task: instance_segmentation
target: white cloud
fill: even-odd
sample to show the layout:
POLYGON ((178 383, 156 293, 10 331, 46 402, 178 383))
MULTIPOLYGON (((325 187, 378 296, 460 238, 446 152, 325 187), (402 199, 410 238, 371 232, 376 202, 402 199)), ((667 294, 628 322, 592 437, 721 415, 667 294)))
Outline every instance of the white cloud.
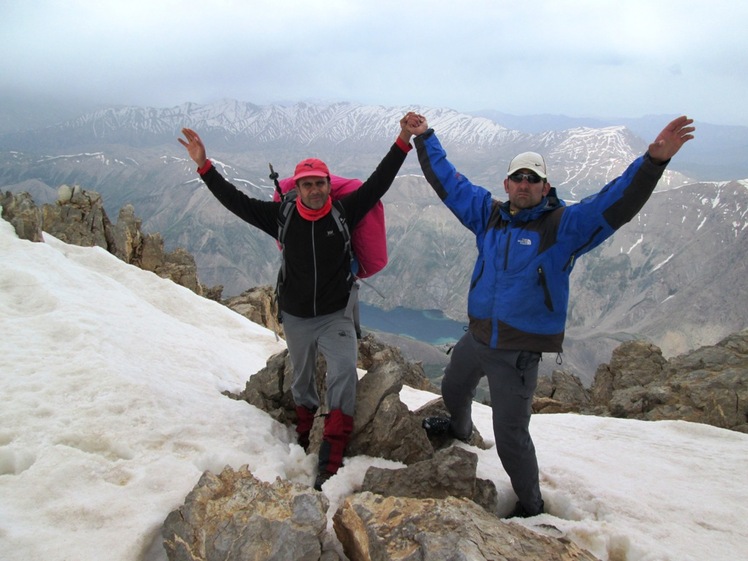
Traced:
POLYGON ((220 1, 208 5, 193 0, 154 2, 138 0, 98 3, 88 0, 62 4, 9 0, 0 46, 7 55, 0 62, 0 72, 5 77, 0 90, 48 90, 108 103, 172 106, 186 101, 207 102, 227 97, 258 103, 311 97, 386 105, 417 103, 466 110, 489 107, 511 113, 555 113, 635 117, 647 114, 688 112, 703 121, 748 125, 748 112, 739 93, 748 90, 748 42, 742 26, 748 18, 748 4, 720 0, 603 2, 538 0, 520 3, 490 0, 385 2, 325 0, 316 3, 282 0, 254 2, 220 1))

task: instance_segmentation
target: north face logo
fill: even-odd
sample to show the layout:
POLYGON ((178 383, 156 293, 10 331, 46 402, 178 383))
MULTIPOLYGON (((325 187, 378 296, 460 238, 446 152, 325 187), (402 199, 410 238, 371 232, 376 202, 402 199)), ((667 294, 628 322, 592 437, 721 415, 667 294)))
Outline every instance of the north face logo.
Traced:
POLYGON ((520 238, 519 237, 518 242, 520 245, 530 246, 532 245, 532 241, 530 239, 526 238, 520 238))

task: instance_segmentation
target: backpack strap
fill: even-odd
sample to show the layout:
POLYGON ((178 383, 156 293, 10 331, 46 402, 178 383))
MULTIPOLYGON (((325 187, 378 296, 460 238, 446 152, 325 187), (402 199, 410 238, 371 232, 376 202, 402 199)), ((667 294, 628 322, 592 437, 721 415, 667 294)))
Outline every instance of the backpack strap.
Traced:
POLYGON ((354 281, 354 277, 352 272, 353 256, 350 230, 349 230, 345 216, 345 211, 341 202, 336 200, 332 202, 331 213, 333 218, 339 230, 343 236, 345 251, 349 259, 349 267, 347 280, 350 286, 354 281))
POLYGON ((351 236, 345 216, 345 211, 342 203, 338 200, 334 200, 332 206, 331 213, 336 224, 344 239, 345 249, 349 262, 347 281, 349 286, 349 297, 345 312, 345 317, 353 319, 357 339, 361 339, 362 334, 360 325, 359 304, 358 295, 359 285, 353 272, 354 258, 352 247, 351 236))
POLYGON ((282 318, 279 300, 279 296, 286 274, 285 245, 285 241, 290 215, 295 209, 296 202, 295 201, 297 193, 294 189, 281 196, 281 205, 279 210, 277 222, 278 226, 278 241, 280 245, 281 255, 281 265, 278 273, 274 295, 274 304, 276 312, 276 318, 279 324, 282 323, 282 318))

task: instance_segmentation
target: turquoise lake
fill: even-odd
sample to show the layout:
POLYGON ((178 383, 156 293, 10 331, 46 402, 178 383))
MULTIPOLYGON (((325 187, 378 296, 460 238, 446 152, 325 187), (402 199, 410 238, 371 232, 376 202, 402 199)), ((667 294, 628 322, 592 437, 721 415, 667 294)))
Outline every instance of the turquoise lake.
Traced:
POLYGON ((455 321, 444 316, 440 310, 417 310, 401 307, 386 311, 367 304, 361 303, 360 308, 361 325, 365 328, 411 337, 417 340, 434 345, 453 344, 465 333, 466 323, 455 321))

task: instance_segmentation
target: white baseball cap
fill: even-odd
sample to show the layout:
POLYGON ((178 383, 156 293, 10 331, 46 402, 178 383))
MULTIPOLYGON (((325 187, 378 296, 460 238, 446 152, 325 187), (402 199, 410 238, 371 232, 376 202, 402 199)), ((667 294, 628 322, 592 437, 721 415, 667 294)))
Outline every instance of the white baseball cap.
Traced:
POLYGON ((540 154, 533 152, 524 152, 514 157, 509 164, 507 175, 511 175, 517 171, 523 169, 527 169, 535 173, 543 179, 547 179, 546 165, 544 159, 540 154))

